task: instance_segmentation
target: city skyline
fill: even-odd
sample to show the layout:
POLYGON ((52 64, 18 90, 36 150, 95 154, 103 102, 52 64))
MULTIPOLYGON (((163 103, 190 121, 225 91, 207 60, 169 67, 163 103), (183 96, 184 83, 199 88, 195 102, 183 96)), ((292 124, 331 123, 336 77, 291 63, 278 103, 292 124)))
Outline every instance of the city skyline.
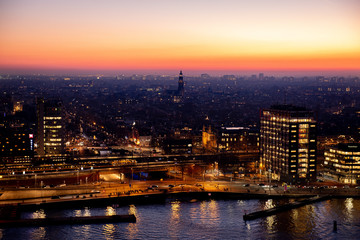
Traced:
POLYGON ((168 73, 182 69, 189 73, 208 72, 212 73, 257 72, 295 72, 314 73, 319 72, 360 73, 360 3, 354 0, 288 1, 279 0, 270 2, 262 0, 249 1, 180 1, 109 1, 105 4, 99 1, 32 1, 20 0, 18 1, 2 1, 0 9, 0 35, 0 72, 79 73, 110 72, 123 71, 139 73, 168 73))

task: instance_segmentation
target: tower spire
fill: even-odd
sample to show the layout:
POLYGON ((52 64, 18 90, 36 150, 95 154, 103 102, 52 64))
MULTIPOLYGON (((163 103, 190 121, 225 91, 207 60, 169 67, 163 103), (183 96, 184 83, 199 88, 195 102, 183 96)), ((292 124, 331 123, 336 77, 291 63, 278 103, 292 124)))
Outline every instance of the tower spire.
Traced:
POLYGON ((182 70, 180 70, 178 84, 178 94, 181 96, 183 96, 184 92, 184 84, 182 70))

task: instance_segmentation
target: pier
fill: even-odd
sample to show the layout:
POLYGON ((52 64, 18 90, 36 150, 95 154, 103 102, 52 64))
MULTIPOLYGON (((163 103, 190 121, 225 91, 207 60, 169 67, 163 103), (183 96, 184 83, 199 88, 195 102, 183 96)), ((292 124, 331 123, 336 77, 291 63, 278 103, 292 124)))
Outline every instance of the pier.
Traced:
POLYGON ((303 206, 313 203, 322 201, 327 200, 331 198, 332 197, 328 195, 326 196, 317 196, 294 202, 290 203, 280 206, 260 211, 255 212, 248 214, 243 215, 243 219, 246 221, 247 220, 253 220, 262 217, 270 216, 278 213, 281 212, 297 208, 303 206))
POLYGON ((136 219, 135 215, 131 214, 125 215, 97 216, 90 216, 68 217, 45 218, 25 219, 20 218, 20 214, 21 210, 19 205, 8 205, 0 208, 0 228, 7 227, 35 227, 53 225, 60 225, 91 224, 114 223, 122 222, 135 223, 136 219))
POLYGON ((114 223, 122 222, 126 222, 135 223, 136 219, 135 215, 115 215, 111 216, 98 216, 76 217, 69 217, 49 218, 27 219, 18 219, 0 220, 0 228, 5 227, 33 227, 53 225, 60 225, 91 224, 114 223))

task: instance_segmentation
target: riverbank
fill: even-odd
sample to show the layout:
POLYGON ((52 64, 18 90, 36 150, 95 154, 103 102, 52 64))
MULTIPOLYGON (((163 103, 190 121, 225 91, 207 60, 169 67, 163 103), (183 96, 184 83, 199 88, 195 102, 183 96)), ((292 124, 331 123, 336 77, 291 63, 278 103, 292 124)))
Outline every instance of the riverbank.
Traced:
POLYGON ((167 201, 163 204, 131 204, 123 206, 111 205, 86 207, 88 206, 69 207, 46 209, 42 208, 21 212, 21 218, 43 218, 66 217, 97 216, 107 216, 115 214, 134 214, 137 219, 136 223, 92 224, 78 225, 54 225, 49 227, 7 228, 0 229, 0 235, 4 239, 122 239, 149 239, 149 236, 154 239, 270 239, 356 239, 359 233, 360 212, 360 199, 349 198, 345 199, 331 199, 284 212, 271 216, 247 222, 243 221, 243 215, 292 202, 296 199, 280 199, 218 200, 212 199, 203 201, 194 199, 183 201, 176 197, 167 201), (333 233, 333 220, 337 220, 338 226, 337 234, 333 233))
MULTIPOLYGON (((26 203, 9 204, 17 207, 21 213, 21 211, 25 211, 39 209, 65 209, 82 207, 117 206, 125 206, 133 204, 139 205, 158 204, 164 204, 168 202, 178 201, 187 202, 194 202, 208 200, 237 200, 260 199, 286 199, 284 198, 293 199, 301 199, 314 197, 315 195, 288 194, 280 195, 258 194, 239 193, 229 192, 203 192, 164 192, 141 194, 137 194, 124 196, 108 197, 79 198, 59 199, 53 199, 46 201, 39 201, 30 203, 26 203)), ((356 198, 360 199, 360 196, 332 195, 328 195, 328 198, 356 198)), ((7 204, 5 205, 0 205, 0 207, 10 206, 7 204)))
POLYGON ((186 201, 190 201, 194 199, 202 200, 213 199, 266 199, 289 198, 306 198, 316 196, 331 196, 339 198, 360 198, 360 189, 350 188, 352 189, 333 189, 335 188, 323 189, 289 188, 285 189, 281 187, 260 186, 255 184, 245 184, 241 182, 227 182, 223 181, 207 182, 182 182, 175 186, 173 181, 136 182, 134 180, 132 184, 125 184, 109 182, 96 185, 88 184, 89 185, 68 186, 63 188, 37 189, 5 189, 0 199, 0 206, 11 205, 18 205, 27 208, 52 207, 87 206, 109 205, 146 204, 162 203, 172 199, 178 199, 186 201))
POLYGON ((26 219, 12 219, 0 220, 0 228, 17 227, 35 227, 55 225, 72 225, 95 224, 101 224, 125 222, 130 223, 135 223, 136 219, 135 215, 123 215, 101 216, 97 216, 75 217, 66 217, 48 218, 26 219))

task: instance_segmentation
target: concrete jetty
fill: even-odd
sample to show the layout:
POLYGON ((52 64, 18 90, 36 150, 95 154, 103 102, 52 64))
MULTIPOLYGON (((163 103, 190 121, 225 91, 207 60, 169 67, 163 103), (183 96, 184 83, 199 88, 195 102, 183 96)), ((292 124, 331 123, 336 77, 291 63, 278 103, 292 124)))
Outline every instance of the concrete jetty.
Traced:
POLYGON ((77 217, 71 217, 49 218, 27 219, 18 219, 0 220, 0 228, 5 227, 33 227, 53 225, 59 225, 92 224, 107 223, 130 222, 136 222, 136 218, 135 215, 114 215, 112 216, 99 216, 77 217))
POLYGON ((248 214, 243 215, 243 219, 246 220, 253 220, 262 217, 270 216, 278 213, 281 212, 297 208, 309 204, 326 200, 331 198, 331 196, 317 196, 309 198, 290 203, 286 204, 276 207, 260 211, 255 212, 248 214))

